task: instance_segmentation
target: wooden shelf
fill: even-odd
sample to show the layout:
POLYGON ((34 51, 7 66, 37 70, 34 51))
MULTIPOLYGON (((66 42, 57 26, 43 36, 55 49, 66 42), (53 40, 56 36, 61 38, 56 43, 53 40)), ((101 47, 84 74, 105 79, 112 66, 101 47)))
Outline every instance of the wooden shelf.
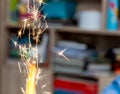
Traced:
MULTIPOLYGON (((14 68, 18 68, 18 62, 23 62, 19 59, 9 58, 8 57, 6 63, 3 63, 3 65, 8 66, 12 66, 14 68)), ((44 62, 40 64, 39 63, 39 67, 47 68, 49 63, 48 62, 47 60, 46 62, 44 62)))
MULTIPOLYGON (((120 37, 120 31, 114 31, 100 30, 86 30, 88 29, 85 30, 81 29, 76 26, 59 26, 53 27, 55 26, 49 26, 48 30, 49 29, 52 29, 56 31, 54 32, 59 32, 72 33, 78 34, 91 35, 103 36, 116 37, 120 37)), ((18 24, 6 24, 6 28, 9 29, 14 29, 19 28, 22 26, 18 24)))
POLYGON ((6 28, 20 28, 22 25, 19 23, 6 23, 6 28))
POLYGON ((84 78, 97 81, 100 77, 110 77, 108 76, 116 77, 116 74, 112 73, 112 72, 106 75, 107 74, 101 74, 103 73, 99 74, 101 73, 96 74, 92 74, 88 72, 82 72, 79 74, 68 73, 58 72, 54 72, 54 75, 61 75, 75 78, 84 78))
POLYGON ((100 30, 83 30, 79 28, 76 26, 63 26, 59 27, 48 27, 51 29, 55 29, 55 31, 60 32, 72 33, 81 34, 93 35, 102 36, 107 36, 120 37, 120 31, 114 31, 100 30))

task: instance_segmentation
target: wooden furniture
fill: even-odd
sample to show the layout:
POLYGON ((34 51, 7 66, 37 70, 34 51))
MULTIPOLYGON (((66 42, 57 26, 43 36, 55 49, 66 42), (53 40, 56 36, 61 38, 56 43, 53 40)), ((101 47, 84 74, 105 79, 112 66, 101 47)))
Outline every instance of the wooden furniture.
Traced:
MULTIPOLYGON (((105 31, 94 31, 80 30, 79 28, 75 27, 65 26, 62 27, 50 27, 50 31, 49 32, 51 33, 52 41, 52 48, 54 48, 59 41, 63 40, 67 40, 70 41, 68 40, 75 41, 85 43, 96 46, 98 50, 101 50, 106 49, 111 46, 112 47, 118 46, 116 45, 115 45, 108 41, 115 39, 119 40, 120 38, 119 39, 120 33, 118 32, 114 33, 105 31)), ((81 73, 83 74, 76 75, 80 78, 93 79, 97 80, 98 86, 98 93, 96 94, 101 94, 102 91, 105 87, 106 86, 114 79, 116 75, 112 73, 108 75, 100 74, 96 75, 92 75, 81 73)), ((74 74, 69 74, 66 73, 63 75, 67 74, 65 75, 77 76, 74 74)), ((61 76, 61 73, 57 72, 58 76, 60 74, 61 76)), ((54 73, 56 74, 53 70, 53 74, 55 77, 54 73)), ((52 59, 54 59, 54 56, 52 56, 52 59)))
MULTIPOLYGON (((77 1, 81 3, 80 4, 84 3, 95 2, 95 4, 100 5, 96 8, 99 8, 102 13, 102 26, 101 30, 97 31, 82 30, 75 26, 71 26, 53 27, 55 26, 49 27, 50 41, 50 50, 52 50, 55 46, 57 42, 63 39, 70 40, 87 43, 93 45, 95 45, 98 50, 105 49, 106 49, 109 47, 119 47, 120 33, 118 32, 108 32, 106 29, 106 25, 107 1, 109 0, 80 0, 77 1)), ((22 80, 25 79, 24 76, 19 74, 18 67, 16 64, 17 61, 12 59, 8 59, 7 53, 8 49, 7 44, 8 46, 8 39, 9 33, 7 33, 12 31, 7 31, 7 27, 15 28, 17 27, 16 25, 12 25, 8 20, 8 5, 9 7, 8 1, 10 0, 0 0, 1 1, 0 6, 1 7, 0 10, 2 12, 0 16, 1 18, 0 27, 1 25, 0 36, 0 44, 1 42, 0 51, 0 69, 3 69, 0 71, 1 73, 0 77, 1 83, 0 94, 14 94, 21 93, 20 88, 20 87, 24 85, 25 82, 22 80)), ((47 89, 44 90, 51 91, 53 90, 52 80, 53 81, 52 77, 54 77, 54 72, 52 71, 53 67, 51 62, 48 68, 43 68, 44 72, 48 75, 46 78, 45 83, 48 83, 47 89)), ((106 85, 111 82, 111 80, 116 76, 114 75, 110 75, 108 76, 96 76, 96 79, 98 79, 99 85, 99 94, 106 85)), ((51 56, 51 60, 52 62, 52 58, 54 58, 55 57, 51 56)), ((86 77, 90 77, 92 76, 88 76, 86 77)))

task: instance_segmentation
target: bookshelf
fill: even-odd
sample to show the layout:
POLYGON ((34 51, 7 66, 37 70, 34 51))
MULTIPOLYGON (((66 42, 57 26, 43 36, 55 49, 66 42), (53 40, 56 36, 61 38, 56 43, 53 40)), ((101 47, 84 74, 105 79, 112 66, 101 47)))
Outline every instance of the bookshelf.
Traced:
MULTIPOLYGON (((59 41, 67 39, 68 40, 76 41, 79 42, 80 37, 82 38, 84 37, 83 41, 84 40, 85 42, 85 38, 89 36, 91 38, 92 38, 93 41, 90 41, 88 42, 94 44, 99 48, 97 49, 102 49, 110 47, 108 45, 108 43, 110 42, 105 41, 104 40, 106 40, 107 37, 108 39, 108 41, 110 40, 109 39, 116 39, 117 36, 118 38, 120 37, 115 35, 118 35, 116 31, 116 34, 111 32, 103 31, 91 31, 81 30, 75 27, 59 27, 61 28, 54 27, 56 28, 50 27, 49 30, 50 33, 53 33, 51 34, 52 40, 51 39, 52 43, 52 49, 54 48, 59 41), (102 45, 98 42, 100 44, 95 44, 95 42, 94 40, 98 41, 102 41, 103 42, 103 41, 105 42, 103 43, 102 43, 103 47, 101 46, 100 48, 99 45, 102 45), (71 36, 73 37, 71 39, 70 35, 71 36), (73 36, 74 34, 74 38, 73 36), (67 37, 68 35, 69 37, 67 37)), ((101 92, 105 86, 109 84, 115 77, 116 75, 113 73, 107 74, 109 75, 101 74, 93 75, 90 73, 89 75, 89 72, 82 72, 78 74, 70 73, 58 72, 54 72, 53 70, 53 74, 55 78, 57 76, 55 75, 60 75, 64 76, 64 75, 72 78, 73 77, 80 78, 81 80, 81 78, 89 80, 93 80, 97 82, 98 86, 98 93, 96 94, 101 94, 101 92)), ((53 54, 52 59, 54 59, 54 55, 53 54)), ((111 42, 109 45, 112 44, 111 42)))
MULTIPOLYGON (((82 2, 79 4, 89 4, 89 2, 97 4, 96 8, 100 10, 102 13, 102 26, 101 30, 94 30, 96 31, 90 30, 85 30, 81 29, 76 26, 62 26, 58 27, 50 26, 47 31, 49 32, 50 40, 50 54, 51 52, 51 50, 55 47, 56 43, 64 38, 67 39, 66 35, 69 36, 75 36, 72 38, 70 38, 70 40, 79 41, 80 37, 82 38, 82 41, 86 42, 86 39, 88 36, 91 41, 89 41, 90 45, 91 43, 97 45, 97 48, 100 49, 108 48, 110 46, 119 47, 120 33, 119 31, 114 32, 110 32, 106 30, 106 26, 107 0, 91 0, 93 1, 85 0, 77 0, 78 2, 82 2), (103 45, 103 47, 98 46, 100 45, 103 45), (99 43, 95 43, 96 40, 99 43), (115 40, 113 41, 111 43, 111 40, 115 40), (113 42, 116 41, 115 43, 113 42)), ((14 24, 10 22, 9 23, 8 17, 9 12, 8 9, 9 4, 6 8, 6 5, 9 0, 1 0, 2 2, 1 4, 0 2, 2 9, 1 7, 2 16, 1 20, 2 20, 1 24, 2 26, 0 34, 1 38, 0 41, 2 46, 0 49, 1 53, 0 58, 1 62, 0 64, 2 67, 2 74, 1 72, 2 81, 1 79, 2 84, 1 89, 2 93, 0 93, 1 94, 7 94, 9 91, 9 94, 15 94, 19 93, 9 86, 12 84, 12 86, 18 90, 20 92, 18 89, 21 86, 16 84, 19 84, 18 79, 20 80, 20 78, 15 79, 14 77, 17 77, 19 75, 17 70, 17 65, 12 63, 18 62, 19 60, 8 58, 7 53, 8 48, 7 47, 9 44, 9 39, 6 37, 8 37, 10 33, 16 33, 15 29, 18 29, 22 26, 19 24, 14 24), (10 76, 10 80, 6 78, 9 78, 8 74, 12 74, 12 76, 10 76), (3 8, 6 12, 2 11, 3 8), (8 90, 7 92, 6 88, 7 86, 8 90), (12 31, 10 30, 7 29, 12 29, 12 31), (17 72, 17 73, 15 73, 16 70, 17 72), (5 78, 7 79, 4 79, 5 78), (6 82, 7 81, 9 82, 6 82), (5 82, 7 83, 4 83, 5 82), (16 87, 17 85, 17 88, 16 87)), ((98 81, 99 92, 98 94, 102 91, 102 89, 112 81, 116 75, 114 74, 109 75, 107 76, 97 75, 95 76, 87 74, 82 73, 78 75, 70 74, 65 74, 63 75, 77 76, 78 78, 93 79, 98 81)), ((46 74, 48 74, 48 77, 47 82, 50 83, 48 90, 53 91, 53 85, 52 83, 54 78, 56 74, 53 70, 52 60, 54 57, 52 54, 50 57, 50 60, 49 67, 43 67, 43 70, 44 68, 46 74), (49 79, 50 78, 52 79, 49 79)), ((61 73, 57 73, 58 74, 63 74, 61 73)), ((84 10, 84 7, 83 8, 84 10)))

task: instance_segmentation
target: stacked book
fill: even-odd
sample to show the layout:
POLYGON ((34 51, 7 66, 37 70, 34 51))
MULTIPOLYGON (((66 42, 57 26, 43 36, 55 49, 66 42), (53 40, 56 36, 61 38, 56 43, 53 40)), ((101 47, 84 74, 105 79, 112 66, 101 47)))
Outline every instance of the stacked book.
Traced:
POLYGON ((66 41, 60 41, 57 45, 53 50, 54 58, 53 57, 54 68, 55 72, 60 72, 69 73, 80 74, 82 71, 84 64, 84 60, 88 55, 87 50, 87 46, 84 44, 74 42, 66 41), (66 60, 64 57, 60 57, 58 54, 58 50, 59 51, 66 49, 67 47, 67 49, 63 54, 71 61, 66 60))
POLYGON ((94 75, 100 74, 99 75, 101 74, 104 75, 109 75, 110 73, 111 67, 110 63, 106 63, 102 64, 91 63, 90 65, 89 63, 88 69, 89 73, 93 74, 94 75))
POLYGON ((69 60, 71 61, 68 61, 61 57, 57 56, 55 56, 54 61, 54 68, 55 72, 61 72, 65 73, 63 72, 67 73, 71 73, 80 74, 82 71, 83 65, 84 67, 84 62, 82 60, 78 59, 73 59, 75 58, 71 59, 69 60))

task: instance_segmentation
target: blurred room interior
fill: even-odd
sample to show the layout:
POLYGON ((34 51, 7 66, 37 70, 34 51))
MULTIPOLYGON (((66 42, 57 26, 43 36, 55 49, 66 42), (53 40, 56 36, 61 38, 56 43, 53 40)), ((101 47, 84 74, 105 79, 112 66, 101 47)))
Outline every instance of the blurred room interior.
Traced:
MULTIPOLYGON (((37 88, 37 94, 45 94, 43 93, 50 94, 109 94, 107 93, 103 93, 103 91, 107 86, 111 84, 114 79, 120 74, 120 10, 120 0, 42 0, 45 2, 41 4, 40 9, 40 15, 45 15, 48 27, 42 35, 41 34, 40 40, 37 46, 39 55, 42 59, 38 65, 42 71, 40 75, 43 77, 39 81, 37 88), (63 55, 58 53, 63 51, 63 55)), ((27 9, 27 1, 31 2, 36 1, 36 5, 39 0, 0 0, 0 94, 22 94, 21 87, 25 88, 25 84, 26 76, 20 73, 18 63, 19 62, 21 63, 21 60, 18 49, 14 45, 13 40, 17 41, 20 45, 28 44, 28 33, 25 33, 25 35, 18 39, 18 32, 23 26, 23 19, 30 16, 27 9)), ((46 23, 43 21, 40 22, 43 23, 42 27, 44 27, 46 23)), ((25 32, 29 32, 29 28, 25 28, 25 32)), ((24 71, 24 68, 21 64, 21 69, 24 71)), ((30 41, 34 44, 34 40, 30 41)), ((33 49, 30 51, 34 53, 33 49)), ((117 92, 112 94, 118 94, 117 92)))

